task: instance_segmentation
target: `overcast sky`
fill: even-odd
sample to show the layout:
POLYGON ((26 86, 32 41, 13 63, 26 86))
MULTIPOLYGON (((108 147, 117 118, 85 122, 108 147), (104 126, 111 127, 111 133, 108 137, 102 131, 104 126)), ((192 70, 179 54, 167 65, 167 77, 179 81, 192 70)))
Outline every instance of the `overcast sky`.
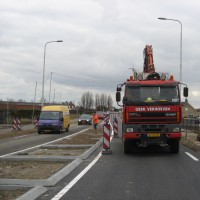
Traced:
POLYGON ((164 71, 174 75, 175 79, 179 80, 180 66, 180 23, 173 21, 165 21, 156 19, 159 17, 163 17, 180 20, 183 26, 182 77, 182 81, 188 85, 189 89, 189 102, 196 108, 200 108, 200 25, 199 21, 200 17, 200 1, 194 0, 171 0, 165 1, 153 0, 53 0, 0 0, 0 99, 4 100, 11 99, 17 100, 22 99, 28 102, 34 100, 35 90, 37 81, 36 101, 40 101, 42 94, 42 74, 44 58, 44 47, 46 42, 59 40, 63 40, 62 44, 54 42, 47 44, 46 52, 45 77, 45 99, 49 100, 50 82, 50 74, 52 71, 51 98, 51 102, 54 97, 56 101, 73 101, 77 104, 80 100, 82 93, 88 91, 94 94, 100 93, 111 94, 115 102, 115 92, 117 84, 124 82, 131 75, 132 71, 128 68, 134 67, 138 71, 143 71, 143 50, 146 44, 153 46, 154 62, 156 71, 164 71))

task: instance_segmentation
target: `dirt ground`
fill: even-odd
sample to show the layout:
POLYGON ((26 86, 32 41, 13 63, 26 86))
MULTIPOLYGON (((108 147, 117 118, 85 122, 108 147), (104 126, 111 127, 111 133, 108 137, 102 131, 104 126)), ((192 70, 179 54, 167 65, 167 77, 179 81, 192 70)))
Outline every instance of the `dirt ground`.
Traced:
POLYGON ((181 144, 188 147, 189 148, 199 153, 200 153, 200 142, 196 140, 198 139, 196 139, 197 137, 197 133, 189 133, 190 135, 186 138, 188 139, 181 139, 181 144))
MULTIPOLYGON (((7 179, 44 179, 48 178, 53 174, 71 162, 71 159, 68 163, 64 162, 36 161, 1 161, 0 164, 0 178, 2 179, 6 178, 7 179)), ((95 144, 102 136, 102 129, 100 129, 96 131, 92 129, 91 129, 87 131, 71 137, 68 139, 64 139, 56 143, 51 143, 54 144, 95 144)), ((72 147, 72 148, 68 147, 68 148, 55 148, 47 149, 49 148, 42 149, 38 149, 31 152, 27 153, 27 157, 29 155, 40 155, 38 156, 44 155, 71 156, 78 156, 84 153, 89 147, 83 148, 85 147, 76 148, 72 147)))
MULTIPOLYGON (((47 162, 41 161, 0 161, 0 179, 46 179, 50 177, 71 162, 73 160, 69 160, 69 162, 55 162, 45 161, 47 162)), ((71 137, 67 139, 64 139, 54 144, 58 145, 61 144, 66 144, 73 145, 71 144, 87 145, 85 144, 91 145, 95 144, 102 136, 102 128, 99 126, 97 131, 91 128, 91 129, 87 131, 71 137)), ((42 149, 38 149, 34 151, 28 153, 28 155, 36 155, 40 156, 44 155, 71 156, 79 156, 89 149, 89 147, 72 148, 55 148, 47 149, 49 148, 42 149)), ((27 191, 23 190, 0 190, 0 200, 6 200, 15 199, 27 191)), ((24 132, 20 134, 25 134, 26 131, 22 131, 24 132)), ((31 133, 30 129, 27 134, 31 133)), ((13 138, 15 135, 13 133, 13 138)), ((0 139, 4 136, 0 135, 2 136, 0 139)))
POLYGON ((28 191, 26 190, 0 190, 0 200, 14 200, 22 195, 26 192, 28 191))
POLYGON ((88 150, 89 147, 85 148, 72 148, 68 147, 70 148, 61 148, 57 149, 59 148, 43 149, 39 149, 33 152, 29 153, 29 155, 46 155, 63 156, 79 156, 83 154, 86 150, 88 150))
POLYGON ((77 135, 73 137, 67 138, 69 139, 64 139, 53 144, 95 144, 102 136, 103 131, 102 128, 98 127, 100 128, 96 131, 93 129, 88 130, 88 131, 77 135))
POLYGON ((50 176, 54 174, 68 164, 70 162, 56 162, 32 161, 1 161, 0 164, 0 178, 3 179, 46 179, 50 177, 50 176))

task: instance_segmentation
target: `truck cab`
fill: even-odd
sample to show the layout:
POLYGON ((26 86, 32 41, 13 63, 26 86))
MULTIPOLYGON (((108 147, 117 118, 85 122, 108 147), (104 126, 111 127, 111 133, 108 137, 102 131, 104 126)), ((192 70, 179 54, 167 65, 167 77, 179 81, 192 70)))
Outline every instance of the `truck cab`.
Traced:
MULTIPOLYGON (((130 153, 133 149, 137 149, 139 147, 146 147, 151 145, 168 146, 170 151, 174 153, 178 153, 179 149, 179 142, 182 136, 181 132, 181 128, 182 112, 180 95, 179 86, 179 82, 175 81, 172 76, 162 73, 152 73, 146 74, 139 73, 134 79, 132 75, 125 83, 118 85, 117 90, 116 97, 116 101, 119 103, 121 99, 121 95, 120 92, 122 87, 125 86, 124 95, 122 102, 123 112, 122 129, 124 148, 124 153, 130 153)), ((187 86, 184 90, 184 96, 188 96, 188 89, 187 86)))

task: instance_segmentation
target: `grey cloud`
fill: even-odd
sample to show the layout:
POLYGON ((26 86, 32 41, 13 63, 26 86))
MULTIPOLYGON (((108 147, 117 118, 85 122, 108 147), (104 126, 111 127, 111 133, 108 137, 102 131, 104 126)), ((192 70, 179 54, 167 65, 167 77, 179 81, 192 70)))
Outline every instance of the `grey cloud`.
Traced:
MULTIPOLYGON (((153 46, 155 67, 157 71, 167 71, 173 74, 179 80, 179 52, 180 28, 178 23, 158 20, 158 17, 178 18, 183 24, 183 81, 189 85, 192 91, 198 90, 200 72, 198 67, 199 59, 199 25, 198 20, 200 16, 199 9, 200 3, 197 1, 192 3, 187 1, 170 0, 161 4, 159 0, 148 1, 130 0, 125 1, 115 0, 110 1, 102 0, 91 0, 85 1, 77 0, 57 1, 53 0, 49 1, 29 0, 7 0, 0 3, 0 12, 1 16, 0 21, 1 30, 0 35, 0 42, 1 68, 0 67, 1 83, 7 83, 0 91, 2 98, 23 99, 29 101, 33 99, 35 83, 38 82, 37 95, 37 99, 41 99, 42 70, 43 66, 44 46, 47 41, 58 40, 62 39, 64 43, 52 43, 48 45, 46 51, 45 86, 45 97, 48 98, 49 86, 49 77, 50 72, 55 72, 62 75, 53 75, 52 86, 58 93, 62 92, 62 98, 78 102, 82 92, 90 90, 96 92, 106 91, 114 97, 115 93, 116 85, 126 80, 132 73, 129 68, 134 66, 138 71, 143 71, 143 49, 147 43, 153 46)), ((196 96, 194 96, 191 91, 189 100, 196 108, 200 105, 196 96)))

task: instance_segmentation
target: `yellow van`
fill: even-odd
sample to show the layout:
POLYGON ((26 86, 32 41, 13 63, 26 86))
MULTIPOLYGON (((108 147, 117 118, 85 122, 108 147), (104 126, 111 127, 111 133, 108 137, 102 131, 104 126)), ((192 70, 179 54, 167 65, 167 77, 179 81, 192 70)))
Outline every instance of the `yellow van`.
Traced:
POLYGON ((70 123, 70 115, 68 106, 52 105, 50 106, 44 106, 42 109, 38 122, 38 134, 40 134, 46 131, 54 131, 58 133, 61 133, 64 129, 66 132, 69 131, 70 123))

